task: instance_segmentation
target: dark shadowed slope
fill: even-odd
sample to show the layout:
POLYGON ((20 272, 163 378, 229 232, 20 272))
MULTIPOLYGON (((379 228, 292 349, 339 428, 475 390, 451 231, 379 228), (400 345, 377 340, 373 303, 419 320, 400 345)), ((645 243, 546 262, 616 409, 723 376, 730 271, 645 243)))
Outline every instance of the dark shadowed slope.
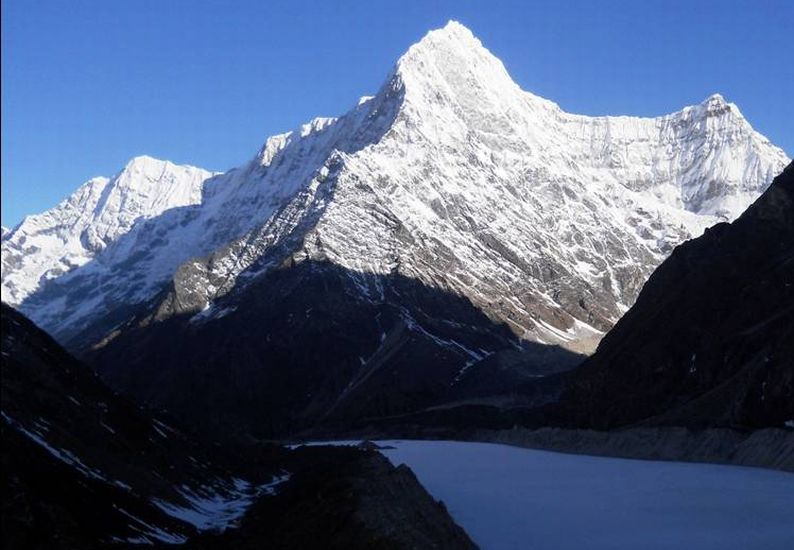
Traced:
POLYGON ((52 547, 88 548, 114 541, 143 544, 182 541, 206 528, 224 528, 241 516, 258 489, 211 462, 201 448, 175 429, 110 391, 91 370, 66 353, 54 340, 6 304, 2 305, 3 546, 7 548, 52 547))
POLYGON ((79 549, 187 543, 189 548, 269 548, 292 549, 327 548, 396 550, 418 548, 458 549, 475 548, 464 531, 453 522, 444 507, 426 492, 406 466, 395 467, 374 450, 322 448, 283 449, 268 444, 206 450, 160 420, 107 389, 92 372, 16 311, 2 305, 2 548, 79 549), (218 463, 244 473, 251 483, 235 478, 218 463))
POLYGON ((580 426, 604 429, 637 424, 748 428, 771 427, 794 421, 794 164, 789 165, 768 190, 733 224, 717 224, 701 237, 681 245, 650 277, 636 303, 604 339, 596 352, 574 374, 572 386, 565 400, 580 426))
POLYGON ((176 315, 160 321, 155 317, 140 317, 120 328, 117 334, 86 356, 112 386, 166 409, 188 422, 227 436, 235 431, 268 437, 288 435, 321 424, 346 425, 351 421, 406 413, 451 401, 504 394, 513 385, 575 365, 581 357, 558 347, 519 342, 505 326, 496 324, 465 298, 431 288, 401 275, 382 276, 351 272, 331 263, 306 261, 271 271, 238 293, 231 293, 214 304, 208 315, 176 315), (361 293, 362 286, 373 290, 368 294, 361 293))
POLYGON ((240 550, 382 550, 467 550, 477 548, 468 536, 450 517, 443 503, 435 500, 423 489, 410 469, 405 465, 393 466, 388 459, 375 450, 365 450, 348 447, 301 447, 289 453, 290 466, 293 476, 275 498, 259 500, 251 509, 238 530, 228 531, 221 536, 206 534, 190 541, 186 548, 192 550, 209 550, 215 548, 232 548, 240 550))

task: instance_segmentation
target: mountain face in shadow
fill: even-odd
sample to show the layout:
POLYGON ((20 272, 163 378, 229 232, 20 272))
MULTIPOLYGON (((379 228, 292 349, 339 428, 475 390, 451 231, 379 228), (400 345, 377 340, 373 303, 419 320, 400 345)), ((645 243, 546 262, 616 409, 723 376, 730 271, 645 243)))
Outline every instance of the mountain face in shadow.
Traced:
POLYGON ((200 314, 159 316, 162 310, 135 319, 85 356, 111 385, 142 400, 164 408, 200 428, 228 435, 235 431, 263 437, 283 436, 322 424, 339 424, 406 413, 447 402, 496 396, 501 400, 515 384, 574 367, 581 357, 557 347, 520 342, 506 326, 495 324, 465 298, 435 289, 397 274, 386 276, 351 272, 328 262, 303 261, 273 270, 239 292, 231 293, 200 314))
POLYGON ((230 448, 204 447, 140 407, 110 391, 91 370, 64 351, 55 341, 12 308, 2 304, 2 492, 2 548, 82 550, 182 545, 186 548, 313 548, 317 547, 346 549, 477 548, 463 530, 452 520, 443 504, 430 497, 407 466, 393 466, 385 456, 370 448, 302 447, 294 450, 268 445, 248 445, 230 448), (232 476, 229 470, 243 473, 250 482, 232 476))
POLYGON ((579 425, 604 429, 641 423, 646 425, 721 426, 749 428, 780 426, 794 419, 794 163, 773 181, 769 189, 732 224, 722 223, 708 230, 703 236, 683 244, 652 274, 635 304, 601 342, 596 353, 576 371, 564 401, 579 425))
POLYGON ((109 390, 87 366, 74 359, 49 336, 7 305, 2 303, 2 329, 3 543, 6 548, 99 548, 111 542, 145 544, 183 542, 206 528, 221 529, 246 510, 244 505, 255 496, 256 488, 222 467, 186 435, 109 390))

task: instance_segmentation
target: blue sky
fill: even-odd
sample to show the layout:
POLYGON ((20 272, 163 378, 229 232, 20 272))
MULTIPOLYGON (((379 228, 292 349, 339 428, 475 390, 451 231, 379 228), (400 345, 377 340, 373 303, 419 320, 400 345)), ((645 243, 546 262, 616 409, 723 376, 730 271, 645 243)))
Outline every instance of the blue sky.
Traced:
POLYGON ((267 136, 291 129, 312 117, 342 115, 361 95, 374 94, 396 60, 415 40, 455 18, 470 28, 494 54, 502 59, 515 80, 525 89, 559 103, 565 110, 587 114, 657 115, 673 111, 718 92, 737 104, 751 123, 790 155, 794 154, 794 39, 794 0, 513 1, 344 1, 79 0, 67 1, 2 0, 2 224, 15 225, 24 215, 51 207, 93 175, 113 175, 133 156, 145 154, 215 170, 225 170, 250 159, 267 136))

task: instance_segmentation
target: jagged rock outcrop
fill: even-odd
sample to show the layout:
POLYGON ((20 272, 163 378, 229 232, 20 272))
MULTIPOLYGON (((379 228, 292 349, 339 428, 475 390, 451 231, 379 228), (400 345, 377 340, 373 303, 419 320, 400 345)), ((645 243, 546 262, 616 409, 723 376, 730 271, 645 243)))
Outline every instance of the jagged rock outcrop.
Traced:
POLYGON ((190 541, 185 548, 192 550, 207 550, 217 548, 233 548, 241 550, 257 550, 263 547, 276 550, 323 548, 329 550, 408 550, 430 548, 442 550, 473 550, 477 547, 463 530, 450 517, 443 503, 434 499, 421 485, 411 470, 405 465, 394 466, 381 453, 344 447, 309 447, 298 448, 290 453, 294 477, 275 498, 264 500, 253 507, 239 529, 227 532, 220 536, 207 535, 190 541))

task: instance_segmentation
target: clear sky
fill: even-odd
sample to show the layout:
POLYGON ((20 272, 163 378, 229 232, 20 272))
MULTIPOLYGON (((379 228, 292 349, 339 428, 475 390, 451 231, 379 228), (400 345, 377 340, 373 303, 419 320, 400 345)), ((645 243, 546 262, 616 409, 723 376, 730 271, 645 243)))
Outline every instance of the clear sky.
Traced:
POLYGON ((428 31, 454 18, 469 27, 498 58, 523 88, 559 103, 565 110, 587 114, 658 115, 674 111, 719 92, 738 105, 749 122, 792 156, 794 143, 794 0, 466 1, 399 0, 333 1, 95 0, 2 0, 2 224, 12 226, 27 214, 48 209, 93 175, 114 175, 131 157, 142 154, 221 171, 248 161, 268 135, 288 130, 316 116, 337 116, 353 106, 360 96, 375 93, 399 55, 428 31))

